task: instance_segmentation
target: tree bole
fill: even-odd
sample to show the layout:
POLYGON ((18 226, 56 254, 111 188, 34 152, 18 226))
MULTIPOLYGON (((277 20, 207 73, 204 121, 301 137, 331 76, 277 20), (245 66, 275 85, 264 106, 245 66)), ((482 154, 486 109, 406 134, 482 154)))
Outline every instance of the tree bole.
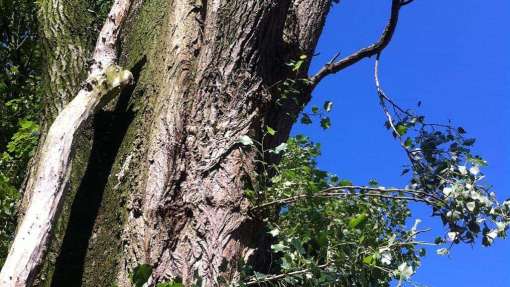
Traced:
POLYGON ((327 0, 237 1, 135 0, 121 35, 120 64, 131 70, 140 65, 125 109, 133 111, 134 118, 125 135, 108 175, 104 196, 98 210, 83 264, 82 286, 105 286, 114 282, 119 286, 131 286, 129 275, 138 264, 146 263, 154 267, 149 286, 161 281, 179 278, 188 286, 199 278, 204 286, 218 286, 224 280, 232 282, 239 280, 238 265, 245 261, 256 265, 268 247, 263 241, 263 224, 247 215, 249 204, 242 191, 255 181, 258 157, 255 151, 238 144, 239 137, 246 135, 260 141, 266 126, 274 127, 279 133, 268 141, 268 146, 275 146, 285 140, 299 112, 309 99, 309 90, 304 87, 294 100, 279 101, 278 84, 288 78, 306 77, 309 60, 314 50, 331 3, 327 0), (298 75, 285 64, 302 55, 309 56, 298 75), (115 278, 101 276, 111 272, 112 266, 103 260, 105 256, 114 258, 115 278), (120 230, 119 246, 112 246, 112 229, 120 230), (117 227, 106 226, 114 221, 117 227), (119 201, 111 204, 114 197, 119 201))

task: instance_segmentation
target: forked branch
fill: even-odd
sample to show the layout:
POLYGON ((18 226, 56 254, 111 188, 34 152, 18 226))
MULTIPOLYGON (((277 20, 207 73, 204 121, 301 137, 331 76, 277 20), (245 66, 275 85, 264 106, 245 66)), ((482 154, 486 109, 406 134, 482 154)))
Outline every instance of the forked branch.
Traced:
POLYGON ((331 62, 325 65, 313 76, 309 79, 312 89, 319 84, 322 79, 329 75, 334 74, 356 63, 365 58, 370 57, 379 53, 386 48, 386 47, 390 42, 397 26, 400 11, 401 7, 412 2, 414 0, 392 0, 391 14, 387 24, 383 32, 377 41, 367 47, 363 48, 348 56, 335 62, 331 62))

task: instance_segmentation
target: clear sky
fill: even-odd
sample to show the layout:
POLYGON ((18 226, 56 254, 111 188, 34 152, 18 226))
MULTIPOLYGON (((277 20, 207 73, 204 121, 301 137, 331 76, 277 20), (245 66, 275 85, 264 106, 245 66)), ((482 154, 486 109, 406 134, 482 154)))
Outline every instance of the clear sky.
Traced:
MULTIPOLYGON (((510 198, 510 98, 510 0, 416 0, 402 9, 399 24, 392 42, 383 54, 380 72, 383 87, 390 96, 403 106, 415 108, 418 101, 422 101, 422 107, 417 111, 433 122, 446 122, 450 120, 466 129, 469 135, 477 138, 475 151, 489 161, 489 167, 484 169, 488 182, 492 184, 500 199, 510 198)), ((383 125, 385 119, 379 108, 373 82, 373 59, 369 59, 323 81, 316 90, 311 104, 321 106, 325 100, 333 100, 334 107, 331 113, 332 127, 324 132, 316 123, 311 126, 296 125, 294 132, 309 135, 313 140, 322 144, 323 154, 319 161, 319 167, 360 184, 365 184, 374 177, 383 185, 404 186, 408 180, 401 176, 402 165, 407 163, 404 153, 383 125)), ((466 286, 510 286, 510 239, 496 241, 493 247, 471 246, 456 246, 449 258, 435 255, 435 249, 430 249, 414 279, 416 283, 437 287, 466 286)), ((310 71, 315 71, 338 51, 344 56, 378 39, 389 14, 390 0, 342 0, 341 4, 333 6, 310 71)), ((439 219, 430 217, 431 211, 427 208, 413 207, 416 216, 424 220, 420 227, 433 227, 435 233, 444 232, 439 219)))

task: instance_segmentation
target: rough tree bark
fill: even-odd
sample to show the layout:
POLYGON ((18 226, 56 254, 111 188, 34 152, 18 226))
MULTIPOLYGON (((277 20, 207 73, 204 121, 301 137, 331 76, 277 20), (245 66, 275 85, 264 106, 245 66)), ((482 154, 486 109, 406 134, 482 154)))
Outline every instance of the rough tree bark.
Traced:
MULTIPOLYGON (((266 139, 268 146, 274 146, 285 140, 297 115, 310 98, 311 86, 300 85, 302 93, 294 99, 279 99, 278 84, 295 75, 286 64, 302 55, 309 56, 298 77, 307 77, 309 63, 331 4, 331 0, 134 0, 121 36, 121 50, 120 65, 132 71, 135 77, 135 85, 122 91, 118 99, 98 113, 90 127, 93 131, 93 143, 87 167, 72 171, 79 180, 76 195, 60 217, 65 219, 62 228, 53 229, 53 235, 64 242, 52 248, 59 256, 46 258, 46 266, 55 266, 39 273, 40 286, 130 286, 129 274, 137 264, 146 263, 153 267, 150 284, 180 277, 187 286, 200 277, 204 286, 217 286, 220 276, 230 282, 238 279, 238 263, 245 261, 263 267, 265 246, 263 223, 248 215, 249 203, 243 195, 243 190, 255 183, 257 153, 238 144, 238 139, 245 134, 260 142, 266 125, 279 131, 275 137, 266 139)), ((88 44, 79 44, 81 48, 65 50, 65 59, 79 59, 78 64, 56 66, 48 63, 55 79, 61 79, 75 89, 84 76, 80 72, 88 44)), ((42 0, 41 14, 42 23, 48 22, 64 1, 42 0)), ((393 34, 394 26, 389 25, 382 45, 377 45, 348 61, 350 65, 383 49, 393 34)), ((58 34, 69 35, 67 30, 52 30, 42 34, 48 41, 59 38, 58 34)), ((80 0, 67 1, 74 11, 85 8, 80 0)), ((75 160, 89 156, 86 141, 82 152, 78 149, 75 160)), ((80 21, 57 13, 62 17, 54 27, 65 21, 80 21)), ((72 44, 53 42, 58 48, 68 49, 72 44)), ((26 202, 32 202, 33 196, 25 192, 26 202)), ((405 2, 393 0, 393 8, 405 2)), ((48 92, 60 94, 59 89, 48 92)))

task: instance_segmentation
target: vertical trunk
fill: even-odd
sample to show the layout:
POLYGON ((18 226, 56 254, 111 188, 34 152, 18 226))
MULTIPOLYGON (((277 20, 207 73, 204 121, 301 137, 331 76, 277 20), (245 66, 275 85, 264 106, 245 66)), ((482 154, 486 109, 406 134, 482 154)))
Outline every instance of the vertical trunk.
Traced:
POLYGON ((128 271, 138 263, 153 265, 153 281, 179 277, 188 285, 198 277, 207 286, 216 285, 220 277, 228 281, 237 280, 237 263, 248 261, 255 252, 257 239, 261 230, 260 223, 247 216, 248 201, 243 197, 243 190, 255 180, 256 154, 254 150, 244 148, 237 142, 241 136, 248 135, 260 142, 265 125, 277 126, 281 135, 273 144, 285 138, 298 111, 308 98, 306 94, 294 105, 279 106, 274 104, 278 95, 268 88, 287 77, 289 71, 284 67, 287 61, 302 54, 310 55, 314 48, 329 6, 329 1, 212 1, 198 5, 176 0, 169 3, 161 35, 157 63, 161 63, 158 72, 162 77, 157 90, 150 96, 157 98, 150 124, 142 131, 148 134, 145 140, 146 151, 137 164, 137 172, 143 175, 128 196, 128 218, 123 234, 123 254, 118 283, 127 287, 128 271), (285 38, 284 31, 290 33, 285 38))
MULTIPOLYGON (((88 9, 83 0, 62 1, 58 0, 39 1, 39 10, 38 17, 43 50, 44 68, 43 78, 44 92, 43 105, 44 109, 41 119, 41 138, 39 142, 43 142, 47 131, 49 127, 58 114, 77 92, 82 81, 86 75, 86 60, 90 52, 91 44, 91 38, 86 36, 92 20, 88 15, 82 13, 88 9)), ((23 215, 32 194, 25 192, 20 207, 20 214, 23 215)), ((41 152, 41 146, 39 146, 32 161, 37 161, 41 152)), ((34 173, 33 164, 29 164, 32 168, 29 173, 34 173)))
MULTIPOLYGON (((36 172, 35 167, 42 153, 42 143, 52 122, 78 91, 82 82, 86 75, 87 59, 91 53, 91 49, 96 33, 93 19, 86 11, 90 7, 85 0, 71 0, 67 1, 55 0, 38 1, 38 18, 43 50, 43 75, 44 92, 43 105, 44 109, 41 119, 41 133, 40 144, 37 148, 34 156, 30 162, 27 179, 36 172)), ((53 272, 55 259, 60 249, 69 217, 71 206, 81 177, 86 166, 90 148, 90 139, 89 132, 85 132, 80 135, 75 147, 75 157, 71 174, 71 182, 65 193, 65 198, 62 208, 63 212, 54 225, 52 233, 52 239, 49 246, 47 259, 41 267, 40 273, 35 284, 43 284, 53 272)), ((23 217, 30 202, 32 194, 27 186, 28 182, 22 187, 23 195, 18 211, 20 222, 23 217)))
MULTIPOLYGON (((205 286, 215 286, 221 278, 229 281, 238 279, 237 264, 243 261, 256 261, 263 224, 246 214, 249 204, 243 196, 243 190, 255 181, 257 153, 236 143, 244 134, 260 141, 266 125, 278 130, 278 135, 267 142, 274 146, 285 139, 296 116, 309 97, 307 88, 295 99, 278 101, 277 84, 292 74, 285 63, 304 54, 311 57, 330 4, 329 0, 231 1, 213 0, 140 0, 135 2, 124 31, 121 65, 135 73, 136 87, 122 92, 118 100, 99 114, 91 125, 95 133, 86 132, 76 159, 81 167, 74 170, 78 195, 64 207, 63 222, 57 235, 64 242, 54 246, 54 252, 60 251, 58 257, 47 260, 49 269, 56 271, 45 273, 47 281, 55 286, 110 286, 115 280, 119 286, 130 286, 128 273, 138 264, 147 263, 154 267, 152 282, 181 277, 187 285, 200 277, 205 286), (87 161, 89 139, 93 137, 92 154, 87 161)), ((74 37, 64 41, 55 36, 74 26, 59 25, 70 20, 67 16, 52 25, 50 20, 67 14, 54 7, 67 6, 62 0, 44 1, 41 17, 48 46, 53 43, 58 51, 48 60, 50 89, 58 102, 47 106, 47 119, 69 99, 71 89, 76 89, 81 81, 88 41, 78 37, 79 45, 73 46, 74 37), (54 34, 54 26, 64 29, 54 34)), ((65 0, 69 8, 84 9, 65 0)), ((307 65, 300 75, 306 75, 307 65)))
POLYGON ((31 197, 22 218, 13 243, 0 273, 0 281, 3 286, 31 286, 43 260, 52 231, 54 223, 60 213, 64 194, 68 187, 74 148, 76 138, 84 124, 95 112, 101 109, 111 99, 110 95, 116 88, 132 81, 132 74, 116 66, 117 56, 118 34, 131 5, 130 0, 115 0, 97 40, 87 77, 74 99, 67 104, 59 113, 47 131, 46 138, 42 141, 38 160, 33 166, 34 174, 30 175, 26 188, 26 193, 31 197))

